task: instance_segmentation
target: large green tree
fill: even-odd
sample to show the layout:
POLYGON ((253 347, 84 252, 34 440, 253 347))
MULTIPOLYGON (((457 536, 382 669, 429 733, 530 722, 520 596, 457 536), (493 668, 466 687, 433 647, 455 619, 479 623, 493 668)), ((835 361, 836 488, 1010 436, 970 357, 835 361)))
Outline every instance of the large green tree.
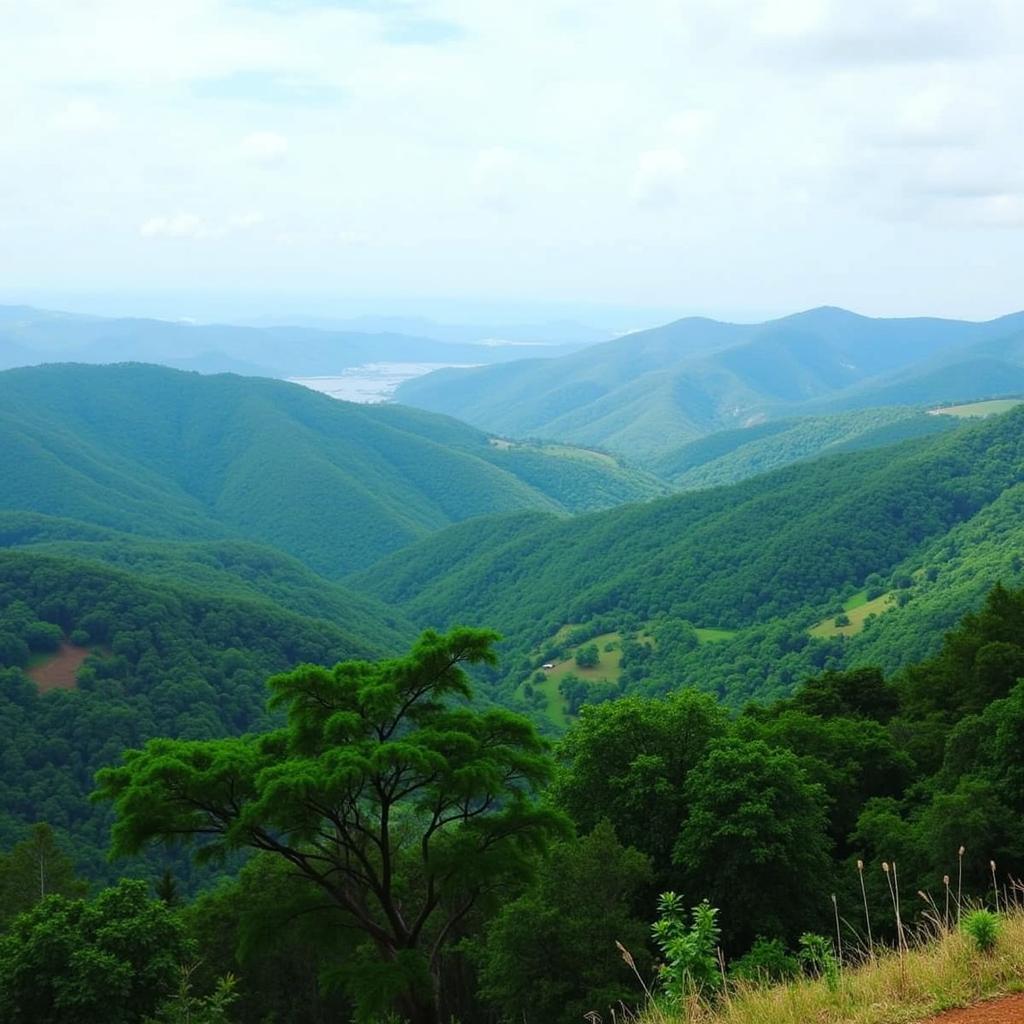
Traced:
POLYGON ((587 836, 557 843, 544 863, 534 884, 519 898, 505 905, 486 927, 485 938, 476 949, 483 997, 494 1006, 503 1021, 542 1021, 548 1024, 576 1024, 591 1009, 601 1013, 622 1001, 633 1002, 642 994, 615 945, 621 941, 645 966, 648 925, 635 914, 638 893, 651 882, 649 859, 634 849, 623 848, 609 822, 602 822, 587 836))
POLYGON ((687 814, 674 851, 688 892, 695 900, 706 897, 722 911, 723 936, 733 949, 745 948, 759 935, 780 936, 793 941, 799 932, 818 925, 826 917, 832 876, 824 789, 808 779, 797 757, 789 750, 773 749, 761 740, 747 741, 732 737, 715 745, 686 779, 687 814))
POLYGON ((407 657, 378 662, 348 661, 329 669, 309 664, 270 679, 271 707, 287 712, 286 726, 266 734, 211 741, 155 740, 124 755, 124 765, 99 772, 98 797, 114 801, 117 817, 112 839, 115 853, 132 854, 152 840, 200 839, 203 858, 246 847, 280 856, 293 868, 298 886, 313 887, 337 914, 337 926, 356 930, 365 940, 348 962, 348 985, 364 1016, 389 1007, 414 1024, 435 1024, 440 1018, 439 965, 443 950, 471 911, 529 869, 534 854, 566 828, 560 814, 535 802, 533 793, 549 779, 550 763, 544 742, 525 718, 500 710, 477 711, 466 704, 472 693, 461 664, 495 662, 493 632, 459 628, 445 635, 426 631, 407 657))
POLYGON ((560 765, 553 787, 554 797, 583 831, 591 831, 603 818, 611 822, 621 842, 651 855, 659 884, 667 889, 672 881, 672 850, 685 810, 684 788, 688 773, 702 758, 710 742, 725 735, 728 727, 728 714, 711 696, 685 689, 662 699, 631 697, 583 708, 578 722, 570 728, 559 748, 560 765))
POLYGON ((162 901, 150 899, 144 881, 124 881, 89 901, 52 894, 15 919, 9 931, 0 940, 0 1019, 7 1024, 137 1024, 145 1015, 153 1013, 176 986, 180 965, 192 955, 181 924, 162 901))

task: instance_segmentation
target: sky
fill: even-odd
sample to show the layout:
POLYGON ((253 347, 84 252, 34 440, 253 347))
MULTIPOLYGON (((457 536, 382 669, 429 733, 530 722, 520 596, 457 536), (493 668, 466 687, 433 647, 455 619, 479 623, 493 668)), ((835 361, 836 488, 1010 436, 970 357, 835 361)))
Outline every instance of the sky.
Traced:
POLYGON ((423 314, 447 319, 569 317, 624 327, 693 313, 748 321, 829 303, 876 315, 994 316, 1024 307, 1024 5, 1015 0, 501 0, 0 0, 0 300, 152 315, 423 314))

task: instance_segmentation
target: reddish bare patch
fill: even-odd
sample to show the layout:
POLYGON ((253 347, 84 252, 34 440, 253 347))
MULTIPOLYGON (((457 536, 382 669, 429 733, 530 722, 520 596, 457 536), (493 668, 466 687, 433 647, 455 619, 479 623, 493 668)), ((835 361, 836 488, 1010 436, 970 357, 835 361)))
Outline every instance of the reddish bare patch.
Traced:
POLYGON ((924 1024, 1021 1024, 1024 1020, 1024 994, 990 1001, 965 1008, 948 1011, 928 1019, 924 1024))
POLYGON ((40 692, 46 692, 55 689, 70 689, 75 687, 77 680, 77 672, 91 652, 88 648, 75 646, 63 642, 57 652, 49 659, 28 669, 27 674, 36 684, 40 692))

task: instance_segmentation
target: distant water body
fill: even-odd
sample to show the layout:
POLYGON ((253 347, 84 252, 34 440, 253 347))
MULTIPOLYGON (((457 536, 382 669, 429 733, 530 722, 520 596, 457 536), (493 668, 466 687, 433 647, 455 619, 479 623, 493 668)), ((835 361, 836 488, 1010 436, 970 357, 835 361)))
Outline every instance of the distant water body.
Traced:
POLYGON ((469 364, 421 363, 397 363, 381 362, 348 368, 335 376, 298 377, 288 378, 293 382, 341 400, 366 404, 379 403, 389 400, 399 385, 409 379, 451 366, 464 366, 469 364))

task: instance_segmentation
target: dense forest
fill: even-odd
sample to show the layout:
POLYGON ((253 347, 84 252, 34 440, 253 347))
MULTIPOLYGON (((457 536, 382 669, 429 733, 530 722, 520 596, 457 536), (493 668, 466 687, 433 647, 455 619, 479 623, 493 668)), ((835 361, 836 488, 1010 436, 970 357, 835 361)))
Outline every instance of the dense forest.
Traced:
MULTIPOLYGON (((963 891, 982 898, 993 880, 1020 875, 1024 693, 1024 590, 997 588, 945 638, 937 654, 888 679, 876 669, 823 673, 802 683, 792 697, 730 713, 712 696, 687 688, 663 697, 630 697, 586 709, 553 751, 521 715, 476 705, 461 665, 492 660, 494 634, 474 629, 424 635, 407 655, 383 661, 345 661, 331 669, 308 665, 271 677, 269 716, 256 711, 251 687, 240 681, 221 721, 177 720, 179 739, 118 738, 131 749, 99 773, 99 796, 113 815, 113 849, 129 859, 160 841, 194 837, 196 859, 222 865, 218 883, 187 899, 176 876, 149 862, 147 880, 106 887, 44 823, 8 846, 0 864, 0 894, 7 893, 0 925, 0 1009, 10 1022, 63 1022, 70 1004, 87 1020, 121 1022, 180 1011, 185 1002, 238 1022, 326 1021, 351 1012, 369 1022, 393 1010, 409 1021, 576 1020, 587 1010, 638 1002, 641 994, 615 943, 622 943, 647 974, 657 951, 648 944, 659 891, 675 890, 715 908, 730 971, 790 970, 798 937, 829 932, 835 892, 850 944, 863 940, 859 863, 877 942, 892 939, 895 926, 882 861, 898 863, 903 890, 936 894, 961 861, 963 891), (178 990, 178 964, 196 961, 186 994, 178 990), (82 955, 106 965, 100 977, 84 968, 82 955), (122 972, 126 984, 111 988, 111 972, 122 972)), ((44 645, 46 630, 25 611, 19 628, 25 644, 44 645)), ((164 710, 193 697, 183 685, 163 698, 164 710)), ((104 682, 88 678, 80 697, 95 698, 104 682)), ((61 820, 61 800, 34 806, 61 820)), ((927 906, 907 900, 907 923, 927 906)), ((28 703, 9 669, 6 687, 28 703)), ((118 862, 146 878, 138 860, 118 862)))
POLYGON ((820 669, 862 663, 864 646, 891 665, 902 659, 899 642, 910 643, 914 658, 933 652, 942 633, 995 581, 993 559, 1008 582, 1020 577, 1013 539, 1013 497, 1022 481, 1024 408, 995 418, 882 449, 850 452, 792 466, 727 487, 696 492, 562 522, 532 515, 508 517, 495 524, 479 519, 447 529, 350 579, 351 584, 401 609, 422 625, 501 622, 507 639, 506 682, 517 685, 558 652, 558 631, 570 624, 595 636, 617 631, 629 638, 645 630, 665 640, 624 650, 619 688, 594 687, 598 700, 626 692, 664 692, 684 684, 710 689, 737 706, 752 697, 783 696, 801 677, 820 669), (844 600, 864 588, 873 597, 892 591, 895 606, 857 636, 814 637, 809 628, 821 619, 842 614, 844 600), (694 627, 724 630, 718 644, 698 644, 694 627), (918 619, 925 606, 932 608, 930 632, 898 624, 918 619), (888 654, 871 647, 868 635, 885 627, 888 654))
POLYGON ((45 514, 126 532, 168 539, 243 539, 270 544, 302 560, 319 573, 337 577, 434 530, 476 515, 541 508, 556 515, 664 494, 667 486, 648 475, 580 450, 496 445, 486 434, 451 419, 407 408, 346 404, 283 381, 183 373, 159 367, 127 364, 115 366, 50 365, 0 373, 0 509, 45 514))
POLYGON ((491 437, 440 415, 396 406, 355 408, 279 383, 131 367, 51 367, 0 375, 8 477, 0 502, 0 1019, 26 1024, 385 1022, 569 1021, 643 998, 634 972, 653 980, 669 930, 712 928, 735 978, 798 971, 805 937, 827 935, 841 907, 845 942, 861 943, 859 901, 868 900, 878 942, 898 934, 880 861, 897 862, 905 891, 933 892, 956 866, 971 897, 1021 868, 1019 736, 1024 715, 1024 407, 971 423, 900 408, 812 418, 728 433, 674 452, 674 483, 628 467, 599 451, 491 437))

